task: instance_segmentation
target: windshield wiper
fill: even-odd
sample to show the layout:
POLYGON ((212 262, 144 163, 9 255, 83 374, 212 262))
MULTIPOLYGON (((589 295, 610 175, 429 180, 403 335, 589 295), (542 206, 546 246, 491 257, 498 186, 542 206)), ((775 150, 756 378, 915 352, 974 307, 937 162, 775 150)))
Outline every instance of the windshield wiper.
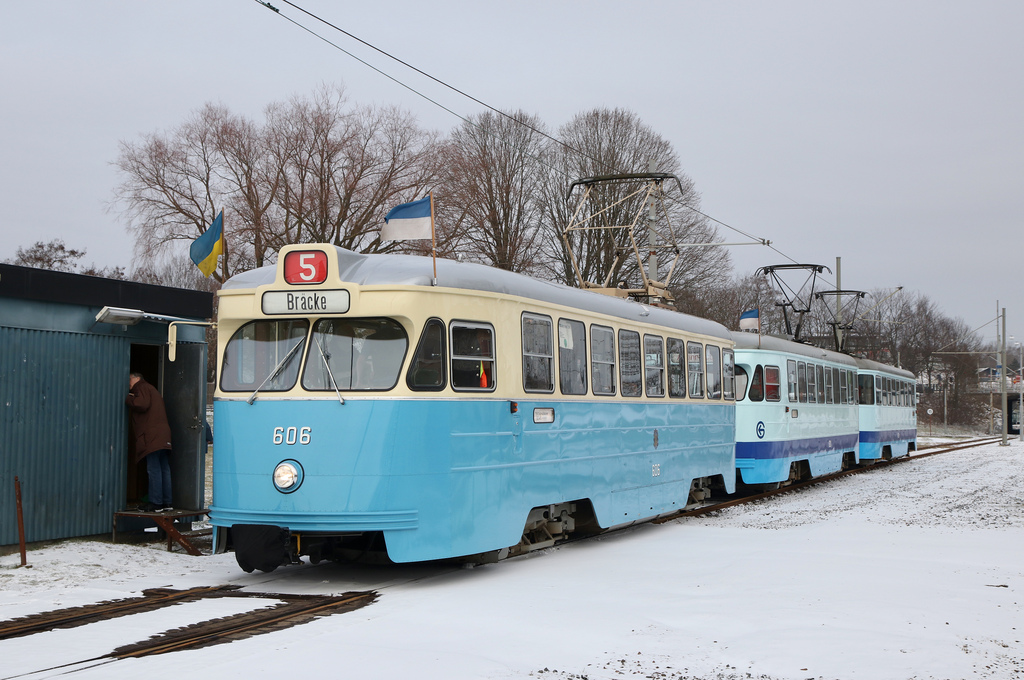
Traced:
POLYGON ((345 401, 342 396, 336 382, 330 367, 328 357, 321 345, 315 333, 314 333, 313 338, 324 362, 325 367, 331 382, 331 384, 334 388, 339 400, 340 405, 344 405, 345 401))
POLYGON ((278 364, 268 377, 261 384, 248 399, 247 403, 251 405, 253 404, 258 394, 268 382, 276 378, 300 346, 302 346, 304 340, 304 336, 295 344, 278 364))

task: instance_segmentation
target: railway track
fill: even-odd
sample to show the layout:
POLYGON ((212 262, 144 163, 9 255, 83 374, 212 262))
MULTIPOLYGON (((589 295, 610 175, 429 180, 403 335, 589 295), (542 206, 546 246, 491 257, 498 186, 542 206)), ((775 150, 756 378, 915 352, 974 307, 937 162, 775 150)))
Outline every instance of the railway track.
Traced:
POLYGON ((999 441, 1001 437, 987 437, 953 444, 935 446, 921 451, 915 451, 911 455, 889 460, 882 460, 870 465, 850 469, 804 481, 797 482, 775 489, 702 505, 696 508, 687 509, 652 520, 652 523, 659 524, 684 517, 693 517, 735 506, 753 502, 777 495, 833 481, 846 476, 865 473, 886 468, 892 465, 900 464, 926 457, 959 450, 981 446, 999 441))
POLYGON ((223 617, 199 622, 183 627, 169 630, 142 641, 120 646, 107 654, 11 676, 4 676, 3 680, 26 677, 61 670, 65 673, 71 673, 122 659, 142 657, 221 644, 306 623, 316 618, 356 610, 377 600, 377 592, 350 592, 334 596, 242 592, 234 585, 183 590, 157 589, 144 591, 142 596, 98 603, 86 606, 52 611, 0 622, 0 640, 30 635, 51 630, 73 628, 138 613, 154 611, 168 606, 212 598, 251 598, 278 600, 274 605, 223 617))

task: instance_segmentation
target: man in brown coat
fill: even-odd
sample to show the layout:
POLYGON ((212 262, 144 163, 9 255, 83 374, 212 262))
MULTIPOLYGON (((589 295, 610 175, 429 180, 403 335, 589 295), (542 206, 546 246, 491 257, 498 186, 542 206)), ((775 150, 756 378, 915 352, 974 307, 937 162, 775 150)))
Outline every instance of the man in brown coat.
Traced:
POLYGON ((164 402, 158 390, 144 379, 140 373, 132 372, 129 379, 130 389, 125 401, 130 410, 135 439, 135 462, 146 459, 149 484, 149 502, 139 507, 144 511, 153 512, 168 511, 172 509, 171 481, 169 459, 171 447, 171 433, 166 414, 164 402))

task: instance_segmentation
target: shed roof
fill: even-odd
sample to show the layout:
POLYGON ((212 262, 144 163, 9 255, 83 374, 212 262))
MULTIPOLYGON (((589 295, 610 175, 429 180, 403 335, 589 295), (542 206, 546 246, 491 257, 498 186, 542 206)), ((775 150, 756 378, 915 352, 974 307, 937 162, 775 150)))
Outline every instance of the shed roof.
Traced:
POLYGON ((0 297, 63 303, 94 307, 111 306, 140 309, 153 313, 196 319, 207 319, 213 317, 213 295, 207 292, 187 290, 150 284, 32 268, 0 263, 0 297))

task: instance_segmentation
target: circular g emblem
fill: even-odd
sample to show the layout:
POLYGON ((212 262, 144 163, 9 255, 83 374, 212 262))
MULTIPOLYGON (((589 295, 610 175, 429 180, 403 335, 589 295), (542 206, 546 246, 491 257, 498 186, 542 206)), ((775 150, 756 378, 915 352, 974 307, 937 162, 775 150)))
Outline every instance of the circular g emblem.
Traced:
POLYGON ((757 423, 756 429, 756 433, 759 439, 763 439, 765 434, 765 426, 763 421, 757 423))

